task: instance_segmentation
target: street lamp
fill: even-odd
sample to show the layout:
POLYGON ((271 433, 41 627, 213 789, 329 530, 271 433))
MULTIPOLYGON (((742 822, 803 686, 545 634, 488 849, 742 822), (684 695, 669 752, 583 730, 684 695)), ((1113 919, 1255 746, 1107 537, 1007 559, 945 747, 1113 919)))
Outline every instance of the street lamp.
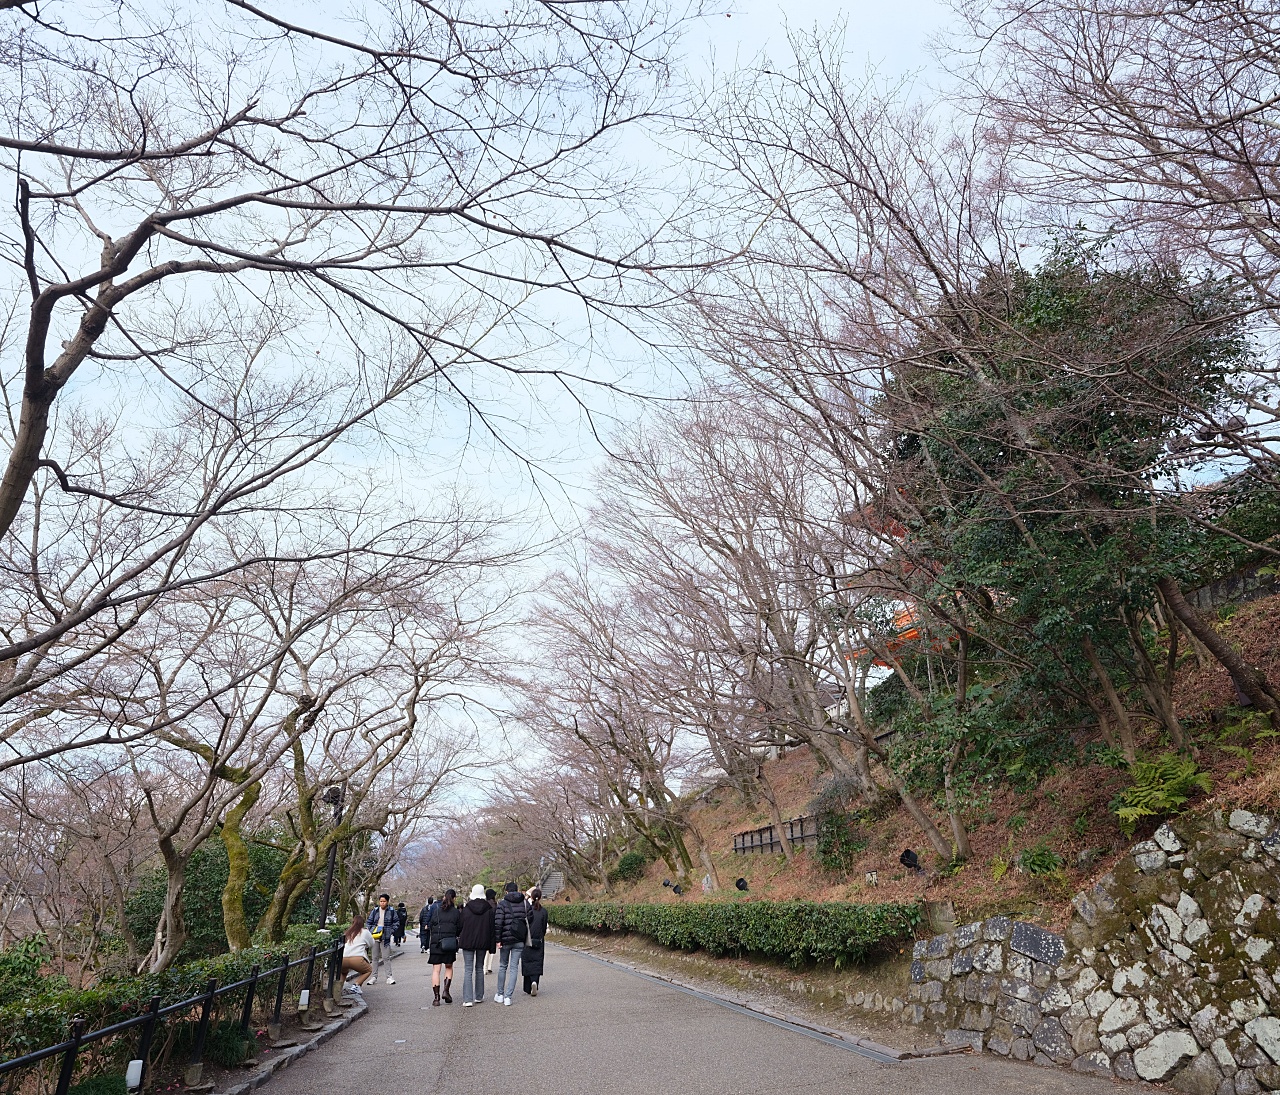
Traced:
MULTIPOLYGON (((331 843, 328 853, 326 876, 320 910, 320 919, 319 926, 322 931, 325 927, 331 894, 337 854, 337 839, 331 843)), ((337 785, 332 785, 326 789, 322 798, 323 802, 334 806, 334 828, 341 824, 345 794, 345 787, 337 785)))

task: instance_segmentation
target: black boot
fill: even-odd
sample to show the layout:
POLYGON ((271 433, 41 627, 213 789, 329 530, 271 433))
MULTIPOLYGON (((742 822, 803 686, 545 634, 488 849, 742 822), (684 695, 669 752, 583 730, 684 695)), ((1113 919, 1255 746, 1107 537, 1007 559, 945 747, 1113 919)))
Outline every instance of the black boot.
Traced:
POLYGON ((452 998, 449 991, 452 978, 446 978, 444 982, 443 993, 443 999, 446 1004, 452 1003, 452 998))
POLYGON ((433 986, 434 994, 433 1006, 439 1006, 441 1003, 441 990, 439 985, 433 986))

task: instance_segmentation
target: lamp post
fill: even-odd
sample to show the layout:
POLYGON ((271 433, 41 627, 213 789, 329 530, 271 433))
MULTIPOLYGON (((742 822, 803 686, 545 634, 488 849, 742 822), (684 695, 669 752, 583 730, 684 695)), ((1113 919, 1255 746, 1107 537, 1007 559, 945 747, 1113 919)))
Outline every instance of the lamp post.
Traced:
MULTIPOLYGON (((335 868, 338 842, 334 839, 328 851, 326 875, 321 904, 319 928, 323 930, 326 924, 335 868)), ((336 784, 326 789, 322 801, 334 807, 334 828, 341 824, 344 804, 345 788, 336 784)))

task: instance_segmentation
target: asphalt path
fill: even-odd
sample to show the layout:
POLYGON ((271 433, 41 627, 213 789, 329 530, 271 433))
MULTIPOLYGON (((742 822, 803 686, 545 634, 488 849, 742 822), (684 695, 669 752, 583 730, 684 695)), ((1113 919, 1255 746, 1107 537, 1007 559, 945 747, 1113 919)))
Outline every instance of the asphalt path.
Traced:
POLYGON ((603 963, 569 949, 551 946, 546 957, 546 973, 537 998, 525 997, 518 982, 513 1006, 494 1004, 495 976, 486 977, 487 1001, 467 1010, 462 1005, 460 961, 451 1005, 431 1007, 430 970, 424 955, 408 950, 393 962, 397 984, 365 987, 368 1015, 270 1081, 264 1095, 442 1095, 446 1093, 502 1091, 530 1095, 820 1095, 1001 1095, 1090 1095, 1116 1091, 1118 1084, 1069 1072, 983 1056, 959 1055, 884 1063, 825 1040, 603 963))

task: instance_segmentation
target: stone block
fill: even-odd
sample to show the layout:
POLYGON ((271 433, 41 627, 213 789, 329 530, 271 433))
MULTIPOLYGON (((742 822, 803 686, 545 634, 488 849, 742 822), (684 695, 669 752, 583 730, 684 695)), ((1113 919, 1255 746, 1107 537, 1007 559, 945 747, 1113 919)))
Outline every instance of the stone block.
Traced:
POLYGON ((934 980, 947 981, 951 979, 952 964, 949 958, 933 959, 924 961, 924 968, 926 977, 934 980))
POLYGON ((1120 1033, 1108 1034, 1100 1036, 1100 1042, 1103 1049, 1111 1056, 1128 1049, 1127 1036, 1122 1032, 1120 1033))
POLYGON ((1116 998, 1110 991, 1104 988, 1098 988, 1083 1001, 1091 1017, 1098 1018, 1111 1007, 1116 998))
POLYGON ((1086 1021, 1077 1026, 1075 1030, 1070 1032, 1072 1047, 1077 1054, 1084 1054, 1099 1049, 1101 1044, 1096 1031, 1096 1025, 1091 1021, 1086 1021))
POLYGON ((1117 1078, 1130 1081, 1135 1081, 1139 1079, 1131 1054, 1127 1052, 1123 1052, 1116 1055, 1112 1062, 1112 1067, 1117 1078))
POLYGON ((1042 1000, 1044 994, 1038 989, 1025 980, 1012 977, 1006 977, 1000 981, 1000 990, 1001 994, 1015 999, 1037 1004, 1042 1000))
POLYGON ((966 975, 972 971, 974 966, 972 954, 967 952, 959 952, 952 957, 952 976, 955 977, 966 975))
POLYGON ((1072 903, 1078 916, 1090 927, 1096 925, 1099 917, 1099 912, 1094 902, 1085 893, 1081 892, 1073 896, 1072 903))
POLYGON ((910 970, 910 978, 912 982, 918 984, 924 982, 926 978, 924 963, 918 959, 911 961, 910 970))
POLYGON ((1060 984, 1053 984, 1047 990, 1040 1001, 1041 1012, 1052 1014, 1060 1014, 1068 1010, 1071 1006, 1072 1002, 1068 993, 1060 984))
POLYGON ((1182 842, 1167 823, 1163 823, 1155 832, 1153 839, 1159 848, 1169 854, 1177 853, 1183 850, 1182 842))
POLYGON ((980 1031, 960 1029, 949 1029, 943 1032, 943 1044, 952 1046, 969 1045, 977 1052, 981 1052, 983 1047, 983 1037, 980 1031))
POLYGON ((1139 1022, 1125 1032, 1128 1045, 1130 1049, 1137 1049, 1149 1043, 1155 1035, 1155 1031, 1148 1023, 1139 1022))
POLYGON ((926 955, 928 944, 928 940, 915 940, 912 955, 913 959, 918 960, 923 959, 926 955))
POLYGON ((927 1004, 940 1002, 943 998, 943 991, 944 987, 942 983, 938 981, 928 981, 923 984, 920 989, 920 1001, 927 1004))
POLYGON ((1013 923, 1011 935, 1011 946, 1013 950, 1052 967, 1058 965, 1066 954, 1064 942, 1061 936, 1023 921, 1013 923))
POLYGON ((1280 1018, 1272 1016, 1262 1016, 1254 1019, 1245 1025, 1245 1031, 1270 1058, 1273 1063, 1280 1065, 1280 1018))
POLYGON ((1228 823, 1231 829, 1246 836, 1261 839, 1265 838, 1272 832, 1273 824, 1270 818, 1241 809, 1231 811, 1228 823))
POLYGON ((1176 911, 1184 926, 1190 924, 1193 919, 1201 918, 1202 912, 1199 905, 1191 895, 1184 892, 1179 896, 1176 911))
POLYGON ((1138 869, 1145 874, 1150 874, 1163 869, 1167 864, 1168 854, 1154 841, 1145 841, 1134 845, 1131 849, 1133 860, 1138 869))
POLYGON ((981 922, 976 922, 957 928, 953 934, 955 948, 960 949, 967 948, 980 939, 983 926, 981 922))
POLYGON ((1099 1031, 1103 1034, 1115 1033, 1126 1030, 1138 1022, 1142 1014, 1142 1009, 1139 1001, 1130 997, 1122 997, 1115 1000, 1099 1018, 1099 1031))
POLYGON ((965 1008, 962 1014, 960 1025, 966 1030, 985 1031, 991 1027, 995 1017, 992 1007, 980 1005, 970 1005, 965 1008))
POLYGON ((1003 958, 1001 946, 993 941, 975 946, 973 953, 974 968, 981 972, 995 974, 1003 971, 1003 958))
POLYGON ((1258 936, 1252 936, 1245 941, 1241 950, 1254 962, 1260 962, 1274 949, 1274 944, 1271 940, 1258 936))
POLYGON ((1224 1077, 1222 1071, 1211 1053, 1202 1053, 1176 1075, 1172 1083, 1173 1088, 1187 1095, 1216 1095, 1224 1077))
POLYGON ((1111 1078, 1113 1074, 1111 1063, 1107 1056, 1100 1051, 1095 1050, 1077 1057, 1072 1063, 1072 1069, 1083 1074, 1100 1076, 1111 1078))
POLYGON ((1086 966, 1071 984, 1070 990, 1073 1000, 1083 1000, 1093 992, 1100 984, 1099 975, 1091 968, 1086 966))
POLYGON ((1134 1066, 1140 1078, 1153 1082, 1162 1082, 1168 1079, 1185 1063, 1200 1054, 1196 1039, 1186 1031, 1166 1031, 1156 1036, 1147 1046, 1133 1053, 1134 1066))
POLYGON ((1053 969, 1050 965, 1040 962, 1035 962, 1033 965, 1032 984, 1037 988, 1043 990, 1048 989, 1053 979, 1053 969))
POLYGON ((1262 1087, 1266 1090, 1280 1090, 1280 1065, 1264 1065, 1257 1067, 1254 1071, 1254 1076, 1262 1087))
POLYGON ((1140 964, 1120 968, 1116 971, 1112 979, 1112 991, 1117 995, 1125 995, 1136 996, 1146 989, 1150 981, 1146 967, 1140 964))
POLYGON ((953 945, 953 938, 949 933, 933 937, 928 941, 926 949, 926 957, 936 959, 950 956, 953 945))
POLYGON ((1005 958, 1005 970, 1012 977, 1030 983, 1033 976, 1033 962, 1029 957, 1012 951, 1005 958))
POLYGON ((923 1023, 925 1019, 925 1010, 923 1005, 916 1004, 907 1009, 906 1016, 911 1023, 915 1025, 919 1025, 923 1023))
POLYGON ((1037 1007, 1028 1003, 1007 998, 1002 998, 996 1008, 996 1015, 1030 1033, 1034 1031, 1041 1022, 1042 1016, 1037 1007))
POLYGON ((1243 1070, 1235 1073, 1233 1088, 1233 1095, 1259 1095, 1261 1088, 1253 1072, 1249 1070, 1243 1070))
POLYGON ((1238 1068, 1237 1063, 1225 1039, 1218 1039, 1208 1048, 1226 1073, 1232 1073, 1238 1068))
POLYGON ((1003 941, 1008 939, 1011 931, 1012 921, 1006 916, 996 916, 988 919, 982 923, 982 938, 987 941, 1003 941))
POLYGON ((1188 1025, 1196 1039, 1202 1047, 1208 1048, 1218 1039, 1224 1037, 1238 1027, 1237 1022, 1227 1014, 1223 1013, 1216 1004, 1208 1004, 1191 1015, 1188 1025))
POLYGON ((1034 1048, 1030 1039, 1025 1037, 1018 1037, 1013 1040, 1011 1044, 1010 1055, 1017 1060, 1022 1061, 1027 1061, 1031 1059, 1034 1053, 1034 1048))
POLYGON ((1003 1056, 1009 1056, 1011 1049, 1011 1041, 1002 1037, 994 1035, 987 1037, 987 1049, 991 1052, 1003 1056))
POLYGON ((1264 1015, 1267 1010, 1266 1004, 1257 995, 1250 995, 1232 1000, 1229 1006, 1229 1011, 1233 1019, 1242 1024, 1246 1024, 1257 1017, 1264 1015))
POLYGON ((1076 1057, 1070 1040, 1060 1022, 1055 1017, 1047 1017, 1039 1024, 1033 1033, 1033 1043, 1037 1049, 1057 1064, 1068 1064, 1076 1057))

